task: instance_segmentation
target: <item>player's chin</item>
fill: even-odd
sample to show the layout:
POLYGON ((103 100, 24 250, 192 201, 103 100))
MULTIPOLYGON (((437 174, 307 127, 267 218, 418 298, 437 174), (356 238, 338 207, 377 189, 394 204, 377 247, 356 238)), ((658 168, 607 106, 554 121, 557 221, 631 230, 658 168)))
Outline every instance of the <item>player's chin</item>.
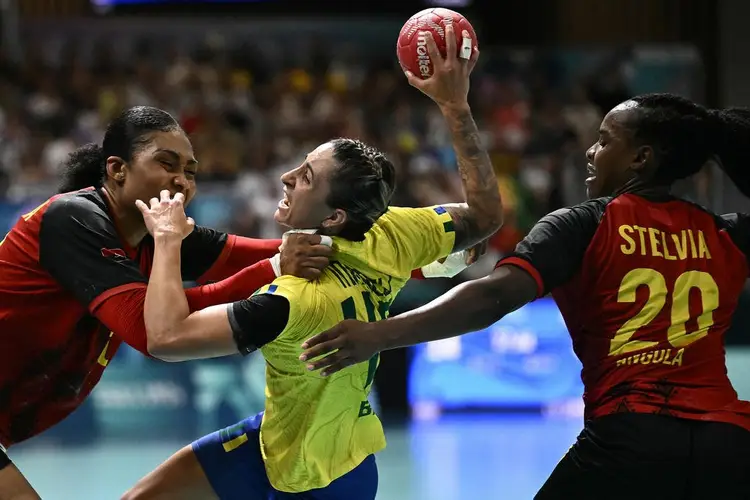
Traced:
POLYGON ((597 198, 602 196, 602 187, 599 182, 597 178, 595 178, 590 181, 588 179, 586 182, 586 193, 588 199, 592 199, 597 198))
POLYGON ((273 216, 276 223, 287 228, 291 228, 291 225, 289 221, 289 215, 288 210, 283 210, 278 207, 273 216))

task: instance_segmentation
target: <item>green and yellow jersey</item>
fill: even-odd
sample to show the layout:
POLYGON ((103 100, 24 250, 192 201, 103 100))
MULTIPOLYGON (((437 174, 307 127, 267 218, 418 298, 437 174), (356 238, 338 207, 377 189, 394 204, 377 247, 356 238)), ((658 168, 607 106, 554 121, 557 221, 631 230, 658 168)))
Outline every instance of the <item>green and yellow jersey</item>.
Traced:
POLYGON ((412 271, 451 253, 455 239, 452 218, 444 207, 391 208, 379 219, 360 243, 333 237, 334 256, 331 263, 318 281, 309 281, 284 275, 255 293, 285 297, 289 303, 288 321, 281 334, 261 347, 266 363, 266 405, 261 427, 261 448, 268 476, 274 488, 287 492, 300 492, 323 487, 355 468, 368 456, 383 449, 386 443, 381 423, 370 407, 368 396, 379 360, 378 356, 327 377, 321 377, 318 372, 309 372, 299 358, 302 342, 346 319, 376 321, 387 317, 390 306, 411 275, 412 271))

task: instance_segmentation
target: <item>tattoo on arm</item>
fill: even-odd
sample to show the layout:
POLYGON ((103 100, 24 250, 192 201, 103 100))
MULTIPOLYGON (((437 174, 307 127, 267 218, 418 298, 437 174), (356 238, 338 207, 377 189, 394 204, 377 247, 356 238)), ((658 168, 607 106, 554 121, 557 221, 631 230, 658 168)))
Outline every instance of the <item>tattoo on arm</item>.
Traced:
POLYGON ((495 233, 502 225, 502 205, 496 177, 489 155, 481 143, 479 132, 470 110, 467 107, 453 110, 444 110, 444 115, 448 124, 457 158, 458 167, 466 197, 466 203, 446 206, 453 218, 456 234, 455 251, 471 247, 495 233))
POLYGON ((453 219, 455 235, 454 251, 458 251, 470 248, 490 236, 486 234, 486 231, 477 220, 477 214, 465 203, 443 204, 448 211, 453 219))

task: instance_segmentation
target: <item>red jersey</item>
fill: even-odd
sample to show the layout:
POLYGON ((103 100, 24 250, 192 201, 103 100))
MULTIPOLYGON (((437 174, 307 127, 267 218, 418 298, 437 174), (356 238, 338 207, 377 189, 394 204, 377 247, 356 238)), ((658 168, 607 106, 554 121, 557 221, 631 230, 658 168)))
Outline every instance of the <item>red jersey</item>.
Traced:
MULTIPOLYGON (((121 330, 137 323, 145 338, 142 314, 143 300, 153 254, 153 240, 147 236, 137 248, 131 248, 119 237, 104 196, 99 190, 87 190, 55 196, 21 218, 0 244, 0 444, 8 446, 33 436, 60 421, 79 406, 99 380, 105 368, 122 341, 121 330), (114 302, 120 309, 118 318, 102 317, 103 304, 115 297, 127 297, 134 289, 141 294, 128 302, 114 302)), ((229 265, 229 249, 237 250, 239 240, 256 241, 227 235, 207 228, 198 227, 182 244, 182 272, 184 281, 195 281, 204 276, 220 279, 238 270, 229 265)), ((265 258, 275 253, 280 241, 254 247, 265 258)), ((269 263, 267 269, 254 288, 275 278, 269 263)), ((145 339, 133 345, 145 351, 145 339)), ((254 289, 241 292, 248 296, 254 289)), ((245 259, 241 266, 252 264, 245 259)))
POLYGON ((750 248, 750 216, 738 215, 717 216, 689 202, 673 198, 649 198, 628 194, 612 198, 591 200, 569 209, 560 210, 544 217, 517 248, 514 255, 498 263, 521 266, 536 279, 541 294, 552 292, 572 337, 574 349, 583 366, 585 417, 589 419, 620 412, 652 413, 684 418, 732 423, 750 429, 750 402, 740 401, 727 376, 723 341, 748 275, 750 248))

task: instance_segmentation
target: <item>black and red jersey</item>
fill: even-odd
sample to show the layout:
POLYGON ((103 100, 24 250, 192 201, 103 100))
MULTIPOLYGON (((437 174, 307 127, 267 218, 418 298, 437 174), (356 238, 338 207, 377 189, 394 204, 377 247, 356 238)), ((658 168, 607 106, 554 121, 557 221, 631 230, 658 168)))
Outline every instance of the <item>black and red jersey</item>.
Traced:
POLYGON ((627 194, 612 198, 595 199, 548 215, 537 224, 511 255, 497 265, 515 265, 528 271, 537 281, 540 296, 552 292, 572 337, 573 347, 582 364, 586 419, 621 412, 652 413, 685 418, 733 423, 750 429, 750 403, 739 400, 727 376, 723 337, 729 326, 750 268, 750 216, 737 214, 717 216, 692 203, 671 197, 657 198, 627 194))
MULTIPOLYGON (((145 328, 143 324, 143 302, 153 254, 153 240, 148 236, 135 248, 130 248, 119 235, 111 217, 105 192, 90 189, 55 196, 21 218, 0 244, 0 444, 8 446, 33 436, 63 419, 81 403, 100 379, 103 371, 123 340, 146 353, 145 328)), ((194 232, 184 240, 182 248, 182 274, 185 281, 217 280, 225 278, 246 266, 276 253, 280 241, 241 238, 197 226, 194 232)), ((265 261, 252 280, 239 290, 207 297, 206 286, 192 294, 202 306, 236 300, 249 296, 258 287, 275 278, 271 264, 265 261)))

